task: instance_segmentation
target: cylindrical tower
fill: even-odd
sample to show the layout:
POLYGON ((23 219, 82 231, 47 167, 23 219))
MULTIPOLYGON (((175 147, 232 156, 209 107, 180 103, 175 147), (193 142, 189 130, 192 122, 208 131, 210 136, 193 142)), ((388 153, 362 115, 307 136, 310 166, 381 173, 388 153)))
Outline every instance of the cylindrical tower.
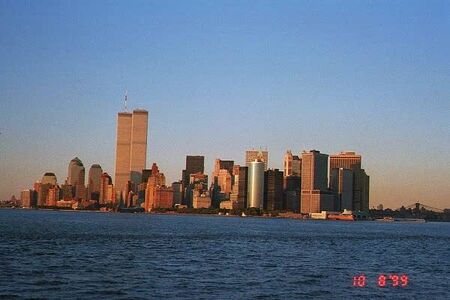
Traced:
POLYGON ((248 169, 248 182, 247 205, 248 208, 258 208, 263 209, 264 185, 264 173, 265 163, 260 160, 256 160, 251 162, 250 163, 248 169))

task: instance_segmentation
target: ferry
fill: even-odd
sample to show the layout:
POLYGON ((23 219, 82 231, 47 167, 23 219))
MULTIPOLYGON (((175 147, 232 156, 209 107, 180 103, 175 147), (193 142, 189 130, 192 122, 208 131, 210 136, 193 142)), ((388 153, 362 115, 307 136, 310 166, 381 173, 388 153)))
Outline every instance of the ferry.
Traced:
POLYGON ((355 216, 350 214, 345 214, 347 215, 341 214, 329 214, 327 217, 328 220, 333 220, 350 221, 355 221, 355 216))

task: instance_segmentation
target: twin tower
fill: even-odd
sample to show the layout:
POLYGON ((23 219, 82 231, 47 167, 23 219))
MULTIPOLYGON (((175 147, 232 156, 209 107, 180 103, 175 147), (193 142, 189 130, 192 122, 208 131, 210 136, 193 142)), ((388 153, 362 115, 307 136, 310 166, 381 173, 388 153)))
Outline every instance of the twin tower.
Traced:
POLYGON ((147 139, 148 129, 148 111, 137 109, 132 112, 119 112, 118 116, 116 146, 115 177, 115 184, 116 192, 122 192, 131 190, 129 185, 131 182, 131 189, 136 190, 137 186, 141 183, 142 177, 142 170, 146 168, 147 139))

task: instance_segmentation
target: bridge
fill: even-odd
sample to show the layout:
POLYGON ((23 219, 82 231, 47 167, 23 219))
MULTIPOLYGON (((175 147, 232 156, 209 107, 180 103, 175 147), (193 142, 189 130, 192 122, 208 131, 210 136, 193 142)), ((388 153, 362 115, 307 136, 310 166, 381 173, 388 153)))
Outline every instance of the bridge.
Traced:
MULTIPOLYGON (((421 211, 425 209, 426 210, 441 213, 445 212, 441 209, 432 207, 418 202, 416 203, 414 203, 407 206, 404 206, 405 209, 411 209, 417 211, 421 211)), ((402 207, 397 209, 398 210, 400 210, 403 206, 402 207)))

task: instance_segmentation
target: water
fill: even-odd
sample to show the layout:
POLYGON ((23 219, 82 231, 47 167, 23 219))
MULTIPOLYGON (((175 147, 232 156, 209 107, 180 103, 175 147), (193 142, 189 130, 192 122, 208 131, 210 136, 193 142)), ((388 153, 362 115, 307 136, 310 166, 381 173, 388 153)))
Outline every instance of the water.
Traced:
POLYGON ((90 212, 36 211, 24 210, 0 210, 0 298, 93 299, 132 299, 165 298, 194 299, 299 299, 316 298, 323 299, 368 298, 411 299, 415 298, 450 299, 450 223, 407 224, 370 222, 333 222, 231 217, 130 214, 114 214, 90 212), (406 288, 378 287, 376 281, 378 275, 383 273, 396 273, 409 275, 409 284, 406 288), (364 288, 352 287, 352 277, 363 272, 369 280, 364 288))

